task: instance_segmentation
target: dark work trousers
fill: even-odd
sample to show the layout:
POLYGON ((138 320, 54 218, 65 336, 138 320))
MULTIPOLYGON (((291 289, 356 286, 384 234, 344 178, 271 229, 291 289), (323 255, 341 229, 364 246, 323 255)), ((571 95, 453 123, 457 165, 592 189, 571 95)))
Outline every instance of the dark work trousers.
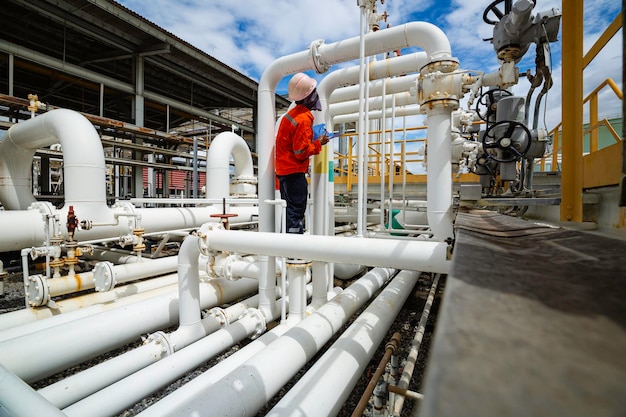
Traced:
POLYGON ((286 201, 286 223, 287 233, 295 233, 302 234, 304 230, 303 223, 307 203, 308 189, 308 184, 304 173, 296 173, 288 175, 279 176, 281 198, 286 201))

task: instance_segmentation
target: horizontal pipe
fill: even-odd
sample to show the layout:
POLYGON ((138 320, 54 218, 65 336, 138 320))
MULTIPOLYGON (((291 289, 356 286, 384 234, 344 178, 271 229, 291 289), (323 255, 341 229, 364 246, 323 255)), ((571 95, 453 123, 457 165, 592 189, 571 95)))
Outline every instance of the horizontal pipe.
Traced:
POLYGON ((201 365, 214 356, 253 335, 259 330, 259 326, 265 327, 264 317, 259 313, 247 313, 234 323, 213 333, 148 367, 144 368, 133 374, 64 409, 63 412, 70 417, 80 417, 84 416, 97 417, 108 417, 116 414, 140 400, 201 365))
POLYGON ((354 322, 274 407, 267 415, 273 417, 292 415, 293 410, 297 409, 300 414, 312 417, 317 416, 322 417, 336 415, 358 381, 389 329, 417 281, 420 273, 413 271, 401 271, 385 288, 382 292, 354 322), (318 401, 321 397, 325 401, 318 401))
MULTIPOLYGON (((50 328, 9 340, 0 343, 0 362, 10 370, 27 382, 32 382, 136 340, 143 334, 176 324, 178 320, 178 299, 176 294, 170 293, 151 299, 50 328), (46 339, 45 344, 39 342, 46 339)), ((200 296, 202 308, 212 307, 246 295, 257 290, 257 280, 243 279, 234 282, 217 279, 202 285, 200 296)))
MULTIPOLYGON (((39 393, 59 408, 65 408, 151 365, 164 359, 168 355, 166 341, 167 335, 157 331, 158 335, 150 335, 147 342, 143 345, 71 376, 39 390, 39 393)), ((248 308, 255 308, 258 304, 258 294, 219 311, 220 315, 210 315, 202 320, 206 333, 211 334, 227 324, 235 322, 248 308)), ((204 344, 200 351, 205 355, 191 354, 190 360, 202 361, 209 358, 208 353, 210 349, 214 349, 213 342, 204 344)), ((162 375, 171 379, 172 371, 162 372, 162 375)), ((180 354, 176 357, 185 356, 194 350, 185 350, 185 354, 180 354)), ((161 369, 168 368, 167 361, 165 365, 161 365, 161 369)), ((142 382, 142 388, 146 389, 146 384, 142 382)), ((164 380, 162 376, 157 380, 164 380)), ((152 392, 147 390, 146 395, 152 392)), ((85 413, 92 417, 91 413, 85 413)))
POLYGON ((31 387, 0 364, 0 415, 12 417, 40 416, 53 417, 66 417, 66 415, 48 401, 35 392, 31 387))
POLYGON ((92 293, 55 302, 54 308, 42 307, 23 309, 0 315, 0 341, 6 340, 43 329, 106 311, 174 291, 177 280, 176 273, 163 277, 130 284, 116 288, 112 291, 104 293, 92 293))
POLYGON ((254 402, 255 406, 248 407, 251 416, 255 414, 254 410, 266 403, 265 397, 284 384, 283 379, 291 374, 293 369, 297 370, 317 352, 343 324, 387 282, 396 271, 390 269, 378 268, 370 271, 298 324, 290 329, 285 325, 281 325, 252 342, 239 351, 146 410, 140 413, 137 417, 192 415, 196 416, 237 415, 234 409, 244 401, 254 402), (262 377, 267 378, 253 383, 256 388, 247 385, 251 378, 262 377), (227 385, 243 383, 239 389, 230 390, 227 385), (262 368, 269 369, 270 373, 261 375, 258 371, 262 368), (255 389, 261 389, 264 393, 259 393, 255 389))
POLYGON ((283 257, 297 258, 328 262, 353 263, 371 266, 388 267, 429 272, 448 273, 450 262, 447 258, 449 245, 445 243, 418 240, 380 239, 373 240, 365 238, 349 238, 334 236, 320 236, 224 230, 214 229, 208 232, 207 239, 209 249, 283 257))

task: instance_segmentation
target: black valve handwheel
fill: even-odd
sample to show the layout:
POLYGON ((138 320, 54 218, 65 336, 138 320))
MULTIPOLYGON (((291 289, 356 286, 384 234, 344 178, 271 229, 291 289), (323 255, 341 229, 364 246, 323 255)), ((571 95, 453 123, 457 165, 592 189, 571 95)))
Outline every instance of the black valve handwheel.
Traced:
POLYGON ((530 130, 522 123, 516 121, 504 120, 493 124, 487 128, 482 138, 483 151, 488 154, 489 158, 501 163, 513 162, 521 158, 527 153, 530 148, 532 140, 532 136, 530 130), (526 138, 526 144, 522 150, 516 148, 511 138, 521 128, 526 138), (508 158, 499 158, 488 152, 489 149, 498 149, 509 152, 513 155, 508 158), (495 137, 496 129, 502 126, 506 126, 505 132, 498 138, 495 137))

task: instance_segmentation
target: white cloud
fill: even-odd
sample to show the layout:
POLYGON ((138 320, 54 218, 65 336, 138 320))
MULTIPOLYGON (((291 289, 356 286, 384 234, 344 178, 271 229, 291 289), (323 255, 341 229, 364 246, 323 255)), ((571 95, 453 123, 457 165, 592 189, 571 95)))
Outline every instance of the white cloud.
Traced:
MULTIPOLYGON (((274 0, 270 2, 251 2, 247 0, 232 0, 217 3, 200 0, 177 1, 174 7, 171 0, 119 0, 122 4, 235 69, 258 81, 269 64, 280 57, 306 50, 312 41, 322 38, 327 44, 358 36, 360 25, 360 12, 355 0, 274 0)), ((483 40, 492 37, 493 26, 484 23, 482 17, 485 8, 492 0, 424 0, 420 1, 394 0, 378 6, 380 14, 385 9, 388 14, 388 25, 395 26, 417 20, 428 21, 440 27, 449 38, 453 55, 459 59, 461 68, 489 72, 496 70, 499 64, 491 43, 483 40)), ((606 78, 611 78, 621 87, 622 36, 620 32, 585 71, 585 95, 606 78)), ((585 0, 585 51, 593 44, 603 30, 620 12, 621 3, 613 0, 585 0)), ((551 44, 554 85, 547 96, 548 102, 545 118, 549 128, 560 121, 561 77, 561 42, 551 44)), ((601 114, 615 115, 621 113, 621 104, 609 96, 613 93, 602 91, 603 107, 601 114)), ((536 12, 561 8, 561 0, 537 0, 536 12)), ((519 65, 521 73, 529 69, 534 72, 534 47, 519 65)), ((528 82, 523 78, 514 91, 525 96, 528 87, 528 82)), ((333 67, 351 66, 354 62, 333 67)))

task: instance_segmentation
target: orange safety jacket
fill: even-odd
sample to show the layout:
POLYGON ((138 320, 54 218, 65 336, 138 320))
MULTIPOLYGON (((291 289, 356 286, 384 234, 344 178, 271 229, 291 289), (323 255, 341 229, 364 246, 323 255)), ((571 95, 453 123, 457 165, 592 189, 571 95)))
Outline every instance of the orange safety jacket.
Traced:
POLYGON ((320 153, 322 144, 318 141, 313 141, 313 131, 312 126, 314 118, 311 112, 306 106, 298 104, 282 117, 276 137, 275 156, 275 167, 277 175, 286 175, 296 173, 307 173, 309 165, 309 157, 320 153))

